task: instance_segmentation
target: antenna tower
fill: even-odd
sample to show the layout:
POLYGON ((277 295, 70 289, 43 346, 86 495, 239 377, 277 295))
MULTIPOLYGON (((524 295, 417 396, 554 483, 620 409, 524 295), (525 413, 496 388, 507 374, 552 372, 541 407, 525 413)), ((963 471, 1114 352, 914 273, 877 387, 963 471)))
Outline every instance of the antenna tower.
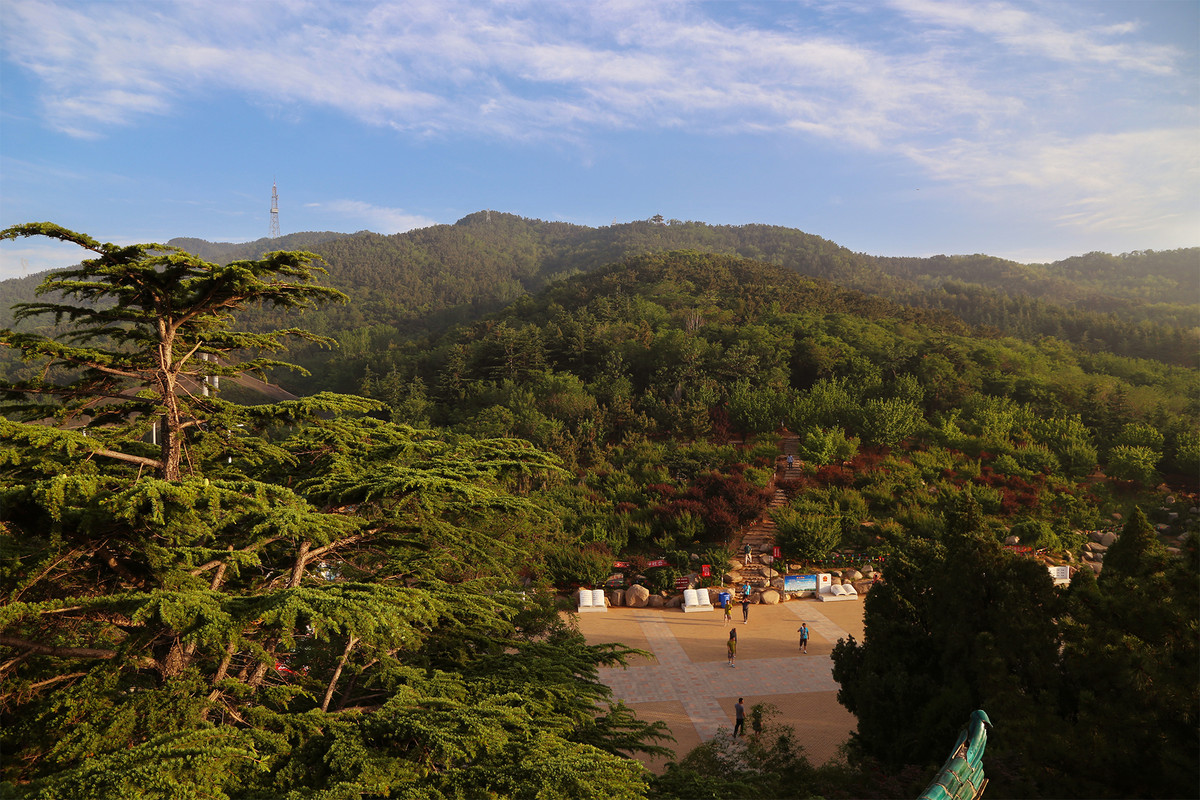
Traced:
POLYGON ((280 238, 280 233, 278 215, 278 196, 275 182, 273 180, 272 191, 272 197, 270 215, 270 232, 269 236, 272 240, 280 238))

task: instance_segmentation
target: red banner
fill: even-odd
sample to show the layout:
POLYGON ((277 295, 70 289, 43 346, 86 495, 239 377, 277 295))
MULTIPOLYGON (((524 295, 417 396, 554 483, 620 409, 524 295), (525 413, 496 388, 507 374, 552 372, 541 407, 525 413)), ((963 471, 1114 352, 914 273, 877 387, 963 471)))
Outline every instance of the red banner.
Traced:
POLYGON ((667 566, 667 561, 664 559, 655 559, 647 562, 647 568, 656 567, 662 567, 667 566))
POLYGON ((626 568, 629 566, 629 562, 617 561, 613 563, 613 568, 626 568))
POLYGON ((711 577, 711 565, 703 564, 701 567, 701 577, 711 577))
POLYGON ((773 558, 781 558, 781 548, 778 546, 773 546, 773 558))

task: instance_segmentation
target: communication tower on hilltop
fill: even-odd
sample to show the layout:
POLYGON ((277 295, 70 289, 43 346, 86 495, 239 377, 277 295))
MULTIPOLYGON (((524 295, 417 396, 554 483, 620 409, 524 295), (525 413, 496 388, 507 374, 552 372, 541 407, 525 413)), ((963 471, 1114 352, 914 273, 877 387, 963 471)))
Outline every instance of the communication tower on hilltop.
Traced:
POLYGON ((278 215, 278 196, 275 182, 273 180, 270 216, 270 231, 269 238, 276 239, 280 237, 280 233, 278 215))

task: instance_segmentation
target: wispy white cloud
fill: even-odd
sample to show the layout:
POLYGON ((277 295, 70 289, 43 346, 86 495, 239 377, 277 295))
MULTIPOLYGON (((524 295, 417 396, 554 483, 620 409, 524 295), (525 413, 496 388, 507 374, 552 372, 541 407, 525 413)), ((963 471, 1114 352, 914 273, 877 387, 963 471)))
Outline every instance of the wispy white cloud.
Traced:
POLYGON ((1073 30, 1066 29, 1052 19, 1007 2, 965 2, 950 0, 888 0, 891 6, 917 22, 946 29, 969 31, 984 35, 1010 48, 1065 62, 1108 64, 1127 69, 1162 75, 1173 73, 1181 55, 1169 46, 1105 40, 1135 32, 1137 25, 1131 22, 1073 30))
POLYGON ((35 274, 45 270, 66 268, 76 265, 91 254, 76 245, 37 239, 20 239, 5 244, 0 250, 0 280, 23 277, 35 274))
MULTIPOLYGON (((852 28, 816 27, 798 13, 789 24, 767 28, 719 18, 705 2, 607 2, 561 5, 528 0, 491 4, 454 0, 343 4, 302 0, 191 0, 157 4, 5 0, 4 57, 39 78, 47 124, 72 136, 97 136, 149 114, 164 114, 195 96, 232 91, 274 105, 304 109, 333 108, 353 119, 412 135, 581 140, 598 131, 675 129, 716 133, 775 133, 906 158, 936 181, 985 188, 996 196, 1034 193, 1064 208, 1063 225, 1106 225, 1121 214, 1131 225, 1171 216, 1196 188, 1197 153, 1186 144, 1196 113, 1184 101, 1195 73, 1174 49, 1138 40, 1132 20, 1084 25, 1068 16, 1052 17, 1053 4, 943 0, 894 0, 868 9, 872 15, 893 13, 896 38, 858 36, 852 28), (1082 118, 1115 96, 1133 105, 1140 101, 1126 79, 1162 82, 1178 107, 1175 120, 1142 122, 1130 111, 1103 120, 1082 118), (1018 67, 1033 57, 1040 66, 1033 73, 1018 67)), ((323 206, 395 231, 431 223, 398 210, 340 201, 323 206)), ((846 4, 814 2, 808 7, 839 10, 846 4)))
POLYGON ((1200 141, 1194 128, 1175 128, 1066 138, 1055 136, 1019 139, 1004 145, 960 139, 933 147, 908 149, 905 154, 938 180, 970 189, 980 203, 994 202, 999 205, 1022 204, 1065 227, 1075 227, 1089 233, 1110 233, 1120 230, 1159 235, 1176 241, 1193 239, 1200 205, 1200 141))
POLYGON ((388 234, 400 233, 437 224, 436 221, 420 215, 415 215, 401 209, 379 206, 356 200, 339 199, 322 203, 310 203, 305 206, 340 218, 351 225, 381 233, 388 234))

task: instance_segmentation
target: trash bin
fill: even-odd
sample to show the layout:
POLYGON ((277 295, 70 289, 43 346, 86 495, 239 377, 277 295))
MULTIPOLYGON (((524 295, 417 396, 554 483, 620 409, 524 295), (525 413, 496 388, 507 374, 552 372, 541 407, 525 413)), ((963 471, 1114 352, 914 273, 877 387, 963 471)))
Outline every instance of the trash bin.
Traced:
POLYGON ((718 595, 718 600, 721 608, 727 607, 731 600, 731 594, 727 591, 721 591, 718 595))

